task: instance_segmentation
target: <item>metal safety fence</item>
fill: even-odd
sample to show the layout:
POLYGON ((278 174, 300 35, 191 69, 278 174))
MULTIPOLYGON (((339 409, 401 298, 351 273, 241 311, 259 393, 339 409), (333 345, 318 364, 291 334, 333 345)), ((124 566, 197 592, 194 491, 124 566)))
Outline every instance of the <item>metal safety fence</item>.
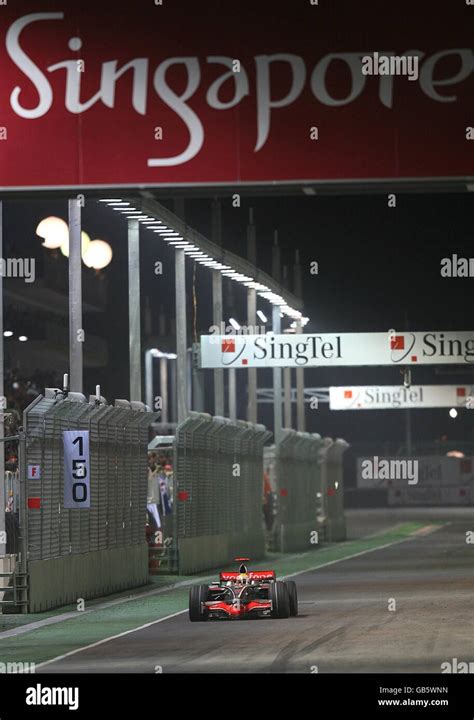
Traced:
POLYGON ((333 540, 345 538, 345 527, 343 501, 342 453, 342 447, 348 447, 345 441, 322 438, 319 434, 302 433, 291 430, 285 430, 281 440, 267 454, 268 467, 273 475, 272 482, 276 494, 274 519, 269 527, 269 544, 272 549, 282 552, 288 552, 314 548, 322 539, 333 540))
POLYGON ((24 411, 22 439, 20 443, 20 483, 19 506, 21 547, 17 565, 28 579, 28 610, 32 612, 120 590, 148 582, 148 563, 145 530, 147 487, 147 460, 148 428, 156 417, 143 404, 119 400, 109 406, 103 398, 92 396, 88 400, 80 393, 64 393, 54 389, 47 389, 44 397, 40 396, 24 411))
POLYGON ((262 520, 263 445, 271 435, 263 426, 242 421, 232 422, 227 419, 191 412, 189 416, 178 428, 175 441, 174 526, 175 548, 175 570, 182 574, 195 572, 227 563, 237 555, 244 555, 255 559, 264 555, 265 541, 262 520))
POLYGON ((322 473, 322 484, 324 488, 324 501, 325 515, 324 524, 325 528, 324 533, 325 539, 329 541, 340 541, 346 539, 346 524, 344 512, 344 476, 343 457, 349 445, 344 439, 336 439, 327 443, 321 454, 323 461, 321 465, 322 473))

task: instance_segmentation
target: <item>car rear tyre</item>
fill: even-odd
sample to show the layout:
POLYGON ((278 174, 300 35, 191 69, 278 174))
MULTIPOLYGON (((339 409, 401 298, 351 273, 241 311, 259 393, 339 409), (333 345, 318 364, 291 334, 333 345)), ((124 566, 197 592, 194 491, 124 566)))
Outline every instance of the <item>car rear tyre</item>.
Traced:
POLYGON ((297 590, 296 585, 294 581, 287 581, 286 583, 288 591, 289 597, 289 602, 290 616, 298 616, 298 605, 297 590))
POLYGON ((270 595, 272 603, 272 610, 271 617, 280 619, 288 618, 290 614, 290 603, 288 590, 286 584, 283 582, 277 581, 271 584, 271 588, 270 595))
POLYGON ((205 585, 195 585, 190 588, 189 599, 189 618, 191 622, 207 621, 208 617, 206 612, 202 610, 202 604, 208 599, 208 587, 205 585))

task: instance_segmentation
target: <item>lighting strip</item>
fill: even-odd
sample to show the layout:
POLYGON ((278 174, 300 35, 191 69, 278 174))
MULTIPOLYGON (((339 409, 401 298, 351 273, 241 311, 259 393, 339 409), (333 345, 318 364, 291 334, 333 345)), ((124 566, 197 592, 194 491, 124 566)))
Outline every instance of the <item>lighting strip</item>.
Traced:
POLYGON ((309 322, 309 318, 303 317, 301 312, 287 305, 282 296, 273 292, 266 286, 258 282, 253 278, 235 270, 203 252, 196 246, 190 243, 177 231, 169 227, 160 220, 147 215, 133 207, 130 203, 119 198, 109 198, 98 200, 130 219, 137 219, 147 230, 151 230, 176 249, 183 249, 186 255, 201 265, 221 272, 222 276, 240 283, 249 288, 256 290, 258 295, 274 305, 280 306, 280 315, 295 319, 291 326, 296 328, 296 323, 299 319, 303 327, 309 322))

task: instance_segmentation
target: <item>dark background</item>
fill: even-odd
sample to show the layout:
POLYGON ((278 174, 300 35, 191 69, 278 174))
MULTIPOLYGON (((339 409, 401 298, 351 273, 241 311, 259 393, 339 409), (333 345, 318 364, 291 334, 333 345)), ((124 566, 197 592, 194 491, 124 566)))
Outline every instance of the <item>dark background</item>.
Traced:
MULTIPOLYGON (((278 230, 283 264, 287 266, 288 284, 292 287, 295 250, 300 249, 304 281, 305 314, 310 318, 307 332, 357 332, 398 330, 471 330, 474 278, 441 278, 440 260, 455 253, 466 258, 472 255, 472 194, 396 194, 397 208, 389 208, 386 194, 337 196, 243 197, 240 208, 233 208, 231 194, 221 197, 223 245, 244 256, 246 252, 246 223, 252 206, 257 230, 258 265, 270 273, 274 230, 278 230), (319 275, 310 275, 310 262, 318 261, 319 275)), ((96 276, 94 282, 106 283, 107 308, 102 313, 84 316, 85 331, 98 333, 107 340, 109 362, 106 368, 85 368, 85 392, 92 392, 99 382, 106 398, 128 397, 128 318, 126 220, 103 204, 86 196, 82 227, 94 238, 101 238, 112 244, 114 255, 111 265, 96 276)), ((161 349, 173 351, 174 295, 174 266, 172 252, 153 234, 142 229, 141 260, 143 350, 149 340, 161 349), (163 261, 163 275, 154 275, 154 261, 163 261), (166 319, 160 326, 159 313, 166 319)), ((307 409, 307 429, 324 435, 341 436, 351 441, 401 440, 404 436, 405 411, 330 412, 325 404, 318 410, 307 409)), ((67 220, 67 199, 21 199, 4 201, 5 256, 36 256, 39 274, 46 251, 35 233, 36 224, 46 215, 58 215, 67 220)), ((449 418, 447 409, 411 411, 414 440, 433 440, 443 435, 462 440, 473 439, 470 410, 461 410, 455 420, 449 418)), ((305 385, 320 387, 344 384, 397 384, 401 381, 399 368, 323 368, 305 370, 305 385)), ((463 366, 413 368, 412 383, 472 383, 472 368, 463 366)), ((207 333, 212 322, 210 272, 196 265, 197 333, 207 333)), ((185 199, 185 221, 209 237, 211 233, 211 198, 185 199)), ((246 325, 245 291, 235 283, 224 280, 224 318, 232 317, 246 325)), ((188 343, 193 342, 192 261, 187 261, 188 305, 188 343)), ((245 371, 238 373, 239 417, 245 417, 245 371)), ((272 405, 259 406, 259 420, 272 426, 272 405)), ((259 386, 271 386, 271 371, 259 371, 259 386)), ((55 252, 60 269, 67 275, 67 259, 55 252)), ((173 200, 157 193, 157 199, 173 209, 173 200)), ((270 305, 259 299, 259 306, 269 317, 270 305)), ((212 396, 207 392, 207 410, 212 412, 212 396)), ((64 326, 64 346, 67 351, 67 325, 64 326)), ((94 271, 83 268, 84 273, 94 276, 94 271)))

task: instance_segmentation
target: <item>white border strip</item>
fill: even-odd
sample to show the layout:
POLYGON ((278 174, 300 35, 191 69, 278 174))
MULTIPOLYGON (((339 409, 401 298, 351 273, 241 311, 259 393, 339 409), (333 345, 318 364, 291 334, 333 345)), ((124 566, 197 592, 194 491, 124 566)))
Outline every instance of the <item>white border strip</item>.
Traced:
POLYGON ((172 183, 168 182, 154 182, 145 181, 138 183, 112 183, 104 184, 98 183, 63 185, 30 185, 0 186, 0 191, 5 192, 67 190, 88 189, 101 189, 126 188, 144 190, 156 188, 168 188, 185 189, 189 188, 248 187, 263 187, 268 189, 289 186, 325 185, 345 188, 346 186, 357 185, 387 183, 399 184, 404 183, 430 183, 469 184, 474 181, 474 176, 430 176, 398 177, 394 176, 385 178, 369 177, 363 177, 344 179, 326 179, 322 178, 316 179, 307 178, 301 179, 255 180, 251 181, 242 179, 224 181, 190 182, 185 181, 172 183))

